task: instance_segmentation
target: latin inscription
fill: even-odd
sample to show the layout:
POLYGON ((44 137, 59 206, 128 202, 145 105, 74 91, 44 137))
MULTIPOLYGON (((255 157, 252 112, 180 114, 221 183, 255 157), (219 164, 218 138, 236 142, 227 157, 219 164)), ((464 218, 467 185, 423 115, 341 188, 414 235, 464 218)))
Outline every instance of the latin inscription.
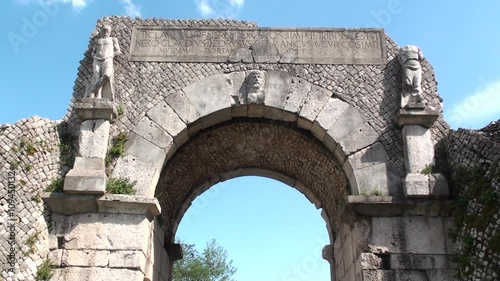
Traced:
POLYGON ((378 29, 265 29, 189 28, 145 27, 136 26, 133 31, 130 54, 130 60, 135 61, 203 62, 212 62, 243 61, 301 63, 333 64, 338 63, 367 64, 385 63, 384 32, 378 29))

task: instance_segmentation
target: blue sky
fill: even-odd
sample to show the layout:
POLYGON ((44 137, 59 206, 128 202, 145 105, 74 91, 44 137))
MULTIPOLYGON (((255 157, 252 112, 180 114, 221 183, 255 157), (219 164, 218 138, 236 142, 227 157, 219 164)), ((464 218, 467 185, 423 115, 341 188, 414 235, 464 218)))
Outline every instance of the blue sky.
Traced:
MULTIPOLYGON (((264 27, 383 27, 398 45, 418 45, 435 69, 439 93, 444 100, 445 118, 453 128, 480 128, 500 117, 500 16, 500 1, 494 0, 477 2, 469 1, 435 1, 393 0, 347 1, 317 0, 299 1, 225 0, 170 0, 164 1, 112 0, 2 0, 0 6, 0 37, 1 62, 3 66, 0 77, 0 123, 13 123, 19 119, 37 115, 55 120, 64 117, 70 100, 79 62, 88 45, 88 39, 98 18, 110 15, 122 15, 164 18, 214 18, 227 17, 254 21, 264 27)), ((319 260, 318 245, 327 243, 327 233, 318 211, 299 192, 270 180, 255 178, 242 178, 225 182, 209 190, 197 199, 186 215, 190 219, 182 222, 178 233, 186 242, 198 244, 202 248, 208 239, 215 238, 227 249, 239 270, 236 276, 237 280, 328 280, 328 263, 319 260), (201 203, 201 211, 194 208, 201 203)))

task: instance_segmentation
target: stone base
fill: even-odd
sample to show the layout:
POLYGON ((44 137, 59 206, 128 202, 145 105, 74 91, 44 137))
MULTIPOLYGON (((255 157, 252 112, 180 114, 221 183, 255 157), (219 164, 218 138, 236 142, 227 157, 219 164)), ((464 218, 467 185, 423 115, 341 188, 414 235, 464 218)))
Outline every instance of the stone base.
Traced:
POLYGON ((430 175, 423 174, 411 173, 406 176, 404 187, 404 193, 406 198, 427 198, 431 197, 436 198, 447 198, 449 195, 449 191, 447 181, 442 174, 428 174, 430 175))
POLYGON ((69 193, 92 194, 105 194, 106 189, 107 176, 103 170, 72 169, 68 173, 65 178, 64 183, 64 192, 69 193))
POLYGON ((400 109, 397 117, 397 121, 400 126, 409 125, 420 125, 425 127, 430 128, 439 116, 439 111, 426 108, 424 109, 400 109))
POLYGON ((127 214, 145 214, 149 220, 160 214, 161 208, 156 198, 151 198, 143 196, 131 195, 108 194, 104 195, 86 195, 76 194, 54 193, 42 193, 42 200, 47 203, 52 212, 61 215, 68 215, 88 213, 104 213, 127 214))
POLYGON ((426 198, 430 197, 429 182, 429 176, 424 174, 411 173, 406 176, 404 184, 404 193, 406 198, 426 198))
POLYGON ((118 117, 117 110, 115 104, 111 101, 106 99, 90 98, 84 98, 79 100, 74 104, 74 108, 75 112, 81 120, 85 120, 104 119, 113 122, 118 117))

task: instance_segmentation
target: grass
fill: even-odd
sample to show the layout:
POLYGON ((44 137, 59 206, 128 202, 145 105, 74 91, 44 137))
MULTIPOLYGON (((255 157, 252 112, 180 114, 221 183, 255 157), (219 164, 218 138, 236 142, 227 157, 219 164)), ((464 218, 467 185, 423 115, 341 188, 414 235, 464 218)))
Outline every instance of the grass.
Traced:
POLYGON ((122 194, 131 195, 135 193, 135 189, 134 187, 136 183, 136 181, 131 182, 129 179, 125 178, 109 178, 107 184, 107 192, 114 194, 122 194))
POLYGON ((13 160, 9 162, 10 166, 11 171, 12 170, 16 170, 19 166, 19 165, 18 161, 14 160, 13 160))
POLYGON ((26 245, 30 248, 30 253, 34 253, 35 251, 35 244, 39 241, 40 237, 40 233, 41 232, 37 231, 36 232, 29 236, 26 241, 26 245))
POLYGON ((50 259, 47 259, 42 262, 42 264, 38 267, 37 272, 35 278, 36 281, 48 281, 53 275, 53 271, 54 265, 50 259))
POLYGON ((63 189, 64 179, 60 177, 59 177, 55 179, 47 186, 48 187, 44 190, 47 192, 63 192, 63 189))
POLYGON ((432 169, 433 170, 431 165, 426 165, 428 166, 424 166, 426 167, 422 169, 421 174, 423 174, 428 175, 432 173, 432 169))

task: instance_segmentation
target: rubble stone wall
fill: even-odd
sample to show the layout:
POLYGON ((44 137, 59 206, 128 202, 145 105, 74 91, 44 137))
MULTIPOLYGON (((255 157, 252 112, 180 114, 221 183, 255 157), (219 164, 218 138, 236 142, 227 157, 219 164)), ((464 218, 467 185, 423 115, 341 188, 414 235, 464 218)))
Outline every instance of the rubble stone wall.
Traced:
POLYGON ((450 168, 451 187, 454 194, 457 206, 454 217, 455 221, 453 235, 457 239, 459 247, 457 258, 461 280, 498 280, 500 276, 500 211, 498 207, 500 203, 500 143, 498 138, 500 131, 497 121, 478 131, 461 129, 451 132, 447 140, 447 149, 450 168))

